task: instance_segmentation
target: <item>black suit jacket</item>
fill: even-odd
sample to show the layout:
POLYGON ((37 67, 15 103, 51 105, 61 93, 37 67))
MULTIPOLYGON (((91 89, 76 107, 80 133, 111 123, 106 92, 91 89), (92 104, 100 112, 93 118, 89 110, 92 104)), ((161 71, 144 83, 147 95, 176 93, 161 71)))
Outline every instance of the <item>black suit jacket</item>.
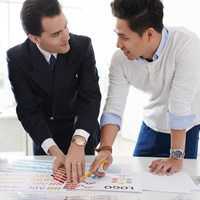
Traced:
MULTIPOLYGON (((70 51, 65 54, 58 54, 56 64, 53 71, 35 44, 28 39, 23 43, 8 50, 7 53, 7 57, 9 77, 17 104, 17 108, 16 109, 18 117, 24 128, 30 135, 34 142, 40 146, 45 139, 55 136, 59 130, 62 123, 69 124, 68 129, 64 130, 68 134, 72 135, 75 129, 82 129, 91 134, 98 133, 98 122, 97 120, 99 112, 101 96, 98 81, 98 76, 96 67, 95 58, 90 38, 85 36, 81 36, 70 34, 70 51), (68 133, 70 129, 72 133, 68 133)), ((56 141, 58 144, 64 141, 56 141)))

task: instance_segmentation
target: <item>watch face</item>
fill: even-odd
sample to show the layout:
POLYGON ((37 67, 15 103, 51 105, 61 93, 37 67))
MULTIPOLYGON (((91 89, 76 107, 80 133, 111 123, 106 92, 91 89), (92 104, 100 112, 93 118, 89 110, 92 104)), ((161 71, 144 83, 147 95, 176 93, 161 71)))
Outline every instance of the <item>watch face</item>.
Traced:
POLYGON ((184 158, 185 153, 180 149, 172 149, 171 152, 171 156, 176 159, 180 159, 184 158))
POLYGON ((182 158, 183 154, 180 150, 176 150, 174 153, 176 158, 182 158))
POLYGON ((77 137, 73 136, 72 139, 72 141, 71 142, 76 144, 82 146, 86 145, 86 140, 85 139, 81 137, 77 137))

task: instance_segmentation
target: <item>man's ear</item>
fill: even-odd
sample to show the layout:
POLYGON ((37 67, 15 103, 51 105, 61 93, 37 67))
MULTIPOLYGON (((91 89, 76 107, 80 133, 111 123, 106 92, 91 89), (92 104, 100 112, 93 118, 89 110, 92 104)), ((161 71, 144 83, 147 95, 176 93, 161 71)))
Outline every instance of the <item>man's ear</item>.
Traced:
POLYGON ((143 39, 145 39, 145 41, 149 42, 153 39, 155 31, 154 29, 150 27, 151 28, 148 28, 144 31, 142 35, 143 39))
POLYGON ((39 37, 35 35, 29 34, 28 37, 33 43, 38 44, 39 42, 39 37))
POLYGON ((153 39, 154 33, 154 29, 153 28, 149 28, 146 30, 147 40, 150 41, 151 41, 152 37, 153 39))

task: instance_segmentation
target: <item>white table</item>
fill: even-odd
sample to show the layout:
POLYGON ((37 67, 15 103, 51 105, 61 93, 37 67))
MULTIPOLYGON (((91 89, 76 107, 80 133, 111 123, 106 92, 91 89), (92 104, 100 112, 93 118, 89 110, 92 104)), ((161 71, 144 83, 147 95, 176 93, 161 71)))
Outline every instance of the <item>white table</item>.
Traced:
MULTIPOLYGON (((0 191, 0 199, 3 200, 40 200, 38 199, 45 200, 89 200, 130 200, 188 200, 200 200, 200 191, 194 191, 189 194, 168 193, 162 192, 155 192, 145 191, 141 193, 129 193, 111 192, 77 191, 67 191, 64 193, 56 192, 52 192, 47 195, 41 192, 34 192, 32 196, 31 193, 26 193, 21 191, 11 192, 4 191, 0 191)), ((134 171, 138 171, 138 172, 142 171, 147 170, 149 165, 154 158, 134 157, 114 157, 114 164, 122 163, 127 165, 127 163, 131 165, 134 171)), ((188 173, 193 177, 200 177, 200 160, 193 160, 185 159, 184 164, 184 170, 188 173)), ((11 157, 7 158, 0 158, 0 171, 6 170, 8 166, 10 161, 14 159, 52 159, 52 157, 46 156, 39 156, 35 157, 23 157, 15 158, 11 157)), ((94 158, 91 156, 87 156, 86 161, 91 162, 94 158)))

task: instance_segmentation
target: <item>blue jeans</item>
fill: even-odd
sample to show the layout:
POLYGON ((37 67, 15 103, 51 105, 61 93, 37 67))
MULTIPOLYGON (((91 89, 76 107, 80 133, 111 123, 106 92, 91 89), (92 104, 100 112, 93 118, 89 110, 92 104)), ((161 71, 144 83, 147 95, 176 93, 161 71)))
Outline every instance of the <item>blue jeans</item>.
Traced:
MULTIPOLYGON (((155 131, 149 127, 143 122, 141 126, 140 132, 138 138, 135 149, 133 155, 134 156, 155 157, 169 157, 170 145, 170 134, 168 134, 160 132, 155 131)), ((185 154, 185 158, 197 159, 198 149, 198 143, 199 137, 200 125, 197 125, 188 131, 186 135, 185 154)))

